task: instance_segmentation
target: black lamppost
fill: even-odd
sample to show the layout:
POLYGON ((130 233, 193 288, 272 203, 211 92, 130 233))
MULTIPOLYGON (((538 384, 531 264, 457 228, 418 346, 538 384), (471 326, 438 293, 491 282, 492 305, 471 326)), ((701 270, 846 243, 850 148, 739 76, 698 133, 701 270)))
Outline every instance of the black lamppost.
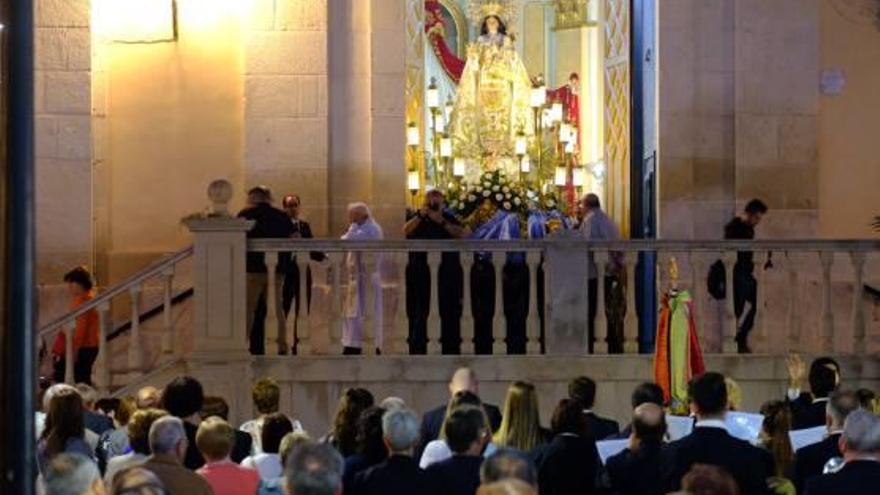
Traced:
POLYGON ((2 415, 0 425, 3 429, 1 493, 29 495, 34 493, 34 432, 35 350, 34 215, 34 109, 33 24, 34 6, 32 0, 15 0, 2 3, 8 15, 3 21, 2 52, 8 59, 8 80, 4 81, 7 113, 6 143, 5 202, 4 317, 2 333, 2 415))

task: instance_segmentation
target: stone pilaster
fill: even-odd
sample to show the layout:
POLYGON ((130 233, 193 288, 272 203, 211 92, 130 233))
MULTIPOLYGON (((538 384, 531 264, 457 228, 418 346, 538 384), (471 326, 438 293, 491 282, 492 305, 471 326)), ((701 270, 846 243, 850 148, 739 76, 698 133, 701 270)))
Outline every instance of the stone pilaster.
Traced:
POLYGON ((302 196, 305 217, 309 220, 316 236, 328 234, 328 148, 330 137, 328 126, 328 4, 327 0, 256 0, 251 5, 245 29, 245 111, 244 130, 246 187, 262 184, 268 185, 278 196, 289 193, 296 193, 302 196))
POLYGON ((91 104, 91 61, 90 0, 42 0, 36 2, 35 59, 36 160, 37 240, 38 283, 55 283, 64 271, 78 264, 91 264, 92 247, 91 200, 92 196, 91 104))

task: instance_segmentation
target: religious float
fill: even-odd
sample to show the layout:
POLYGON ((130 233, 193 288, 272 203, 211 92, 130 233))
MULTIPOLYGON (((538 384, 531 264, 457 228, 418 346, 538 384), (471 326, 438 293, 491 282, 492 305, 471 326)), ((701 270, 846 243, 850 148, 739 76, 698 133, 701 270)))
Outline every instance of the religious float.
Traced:
POLYGON ((577 198, 585 189, 589 174, 599 176, 603 171, 603 163, 584 164, 581 152, 579 89, 580 76, 572 71, 564 84, 553 89, 547 87, 542 72, 530 74, 518 50, 515 29, 522 6, 517 0, 468 0, 466 22, 460 2, 449 0, 425 0, 426 79, 422 124, 412 121, 407 128, 409 155, 408 187, 412 197, 412 206, 417 207, 422 193, 434 187, 445 192, 450 210, 472 229, 474 237, 483 239, 540 238, 555 230, 570 228, 577 198), (475 42, 466 42, 471 31, 476 35, 475 42), (424 138, 424 153, 418 152, 424 138))

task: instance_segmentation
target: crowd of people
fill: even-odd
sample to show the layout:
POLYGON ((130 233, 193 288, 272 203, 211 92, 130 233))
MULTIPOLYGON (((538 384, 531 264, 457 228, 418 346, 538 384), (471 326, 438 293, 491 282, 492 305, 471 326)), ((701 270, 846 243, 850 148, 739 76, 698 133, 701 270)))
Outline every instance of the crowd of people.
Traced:
POLYGON ((146 386, 133 397, 99 399, 90 385, 53 385, 44 392, 42 411, 37 413, 39 486, 45 495, 281 495, 392 495, 396 494, 479 495, 564 495, 587 494, 648 495, 673 493, 697 495, 807 494, 812 495, 873 493, 880 481, 880 425, 876 399, 870 391, 842 388, 839 365, 831 358, 818 358, 807 368, 798 357, 788 360, 791 383, 786 395, 763 404, 761 433, 752 443, 731 435, 725 415, 741 406, 736 382, 714 371, 695 376, 688 387, 692 432, 671 442, 663 391, 655 383, 641 383, 632 392, 632 415, 619 422, 596 414, 597 382, 583 375, 570 381, 567 396, 557 401, 549 425, 541 422, 537 387, 521 380, 510 384, 502 408, 482 401, 477 376, 470 368, 459 368, 450 379, 448 402, 419 416, 398 396, 377 401, 366 388, 348 388, 342 393, 328 433, 314 436, 280 407, 281 388, 272 378, 261 378, 251 388, 255 417, 237 427, 229 422, 229 408, 223 397, 205 396, 201 383, 189 376, 176 377, 161 390, 146 386), (824 427, 822 440, 795 450, 789 434, 792 429, 824 427), (596 444, 609 439, 622 439, 626 446, 613 455, 601 456, 596 444), (806 378, 810 391, 802 390, 806 378))

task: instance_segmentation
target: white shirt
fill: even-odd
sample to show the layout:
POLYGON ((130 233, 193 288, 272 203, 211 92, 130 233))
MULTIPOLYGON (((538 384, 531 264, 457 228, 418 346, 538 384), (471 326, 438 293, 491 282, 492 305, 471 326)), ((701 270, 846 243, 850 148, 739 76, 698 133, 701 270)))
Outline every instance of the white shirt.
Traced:
POLYGON ((241 461, 241 466, 248 468, 257 470, 262 480, 268 480, 280 477, 283 473, 283 467, 281 464, 280 455, 276 453, 263 453, 250 456, 241 461))
POLYGON ((709 419, 705 420, 698 420, 695 424, 695 428, 705 427, 710 428, 719 428, 727 431, 728 427, 726 423, 722 420, 714 419, 709 419))
MULTIPOLYGON (((251 455, 255 455, 263 453, 261 443, 261 435, 263 422, 263 418, 259 417, 245 422, 239 428, 239 430, 248 433, 252 438, 252 444, 251 455)), ((301 423, 295 419, 291 419, 293 427, 293 432, 300 432, 304 431, 301 423)))
MULTIPOLYGON (((425 469, 431 465, 451 458, 453 454, 445 440, 438 439, 430 442, 426 445, 419 463, 420 468, 425 469)), ((497 446, 490 442, 486 447, 483 454, 484 459, 497 452, 497 446)))

